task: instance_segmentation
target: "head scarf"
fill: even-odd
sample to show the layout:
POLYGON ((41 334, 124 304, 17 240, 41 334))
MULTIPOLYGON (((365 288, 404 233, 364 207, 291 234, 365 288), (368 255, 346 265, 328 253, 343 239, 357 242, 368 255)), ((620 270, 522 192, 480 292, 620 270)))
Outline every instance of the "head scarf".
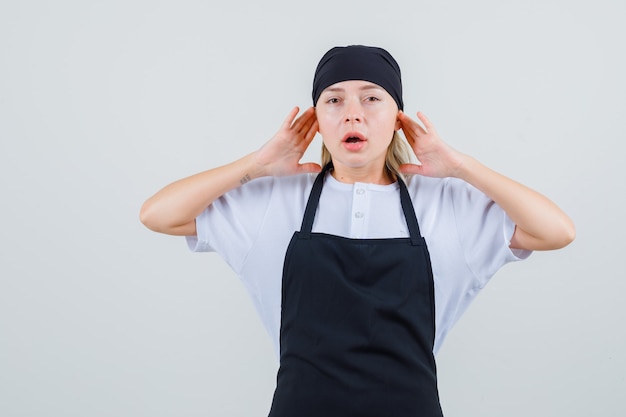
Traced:
POLYGON ((389 52, 381 48, 359 45, 351 45, 349 46, 331 48, 321 59, 314 74, 312 97, 315 106, 323 90, 332 85, 341 81, 356 80, 369 81, 382 87, 391 95, 397 104, 399 109, 403 110, 401 74, 399 65, 389 52))

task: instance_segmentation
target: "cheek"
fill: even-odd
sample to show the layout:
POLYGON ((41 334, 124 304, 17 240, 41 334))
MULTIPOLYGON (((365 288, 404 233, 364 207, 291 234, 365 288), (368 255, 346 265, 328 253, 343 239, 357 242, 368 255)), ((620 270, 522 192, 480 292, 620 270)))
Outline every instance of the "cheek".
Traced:
POLYGON ((386 130, 388 130, 395 131, 399 129, 401 125, 398 118, 398 111, 396 110, 392 110, 387 112, 384 118, 384 125, 386 130))
POLYGON ((328 131, 330 130, 331 126, 331 119, 328 115, 321 112, 317 112, 316 117, 317 117, 318 127, 319 133, 323 136, 325 136, 328 131))

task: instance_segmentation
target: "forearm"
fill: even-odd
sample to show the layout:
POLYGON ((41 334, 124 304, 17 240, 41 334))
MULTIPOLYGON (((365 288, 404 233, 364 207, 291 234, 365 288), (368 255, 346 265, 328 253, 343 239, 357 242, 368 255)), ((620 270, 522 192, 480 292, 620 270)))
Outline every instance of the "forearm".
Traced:
POLYGON ((208 206, 215 200, 227 192, 241 185, 250 180, 265 175, 256 163, 254 152, 232 163, 193 175, 170 184, 159 191, 145 202, 141 209, 140 218, 143 224, 151 230, 163 233, 177 235, 190 235, 195 234, 195 218, 208 206))
POLYGON ((513 221, 518 226, 511 242, 511 247, 532 250, 544 250, 557 249, 565 246, 573 240, 575 235, 575 229, 572 221, 557 205, 541 194, 511 179, 492 170, 469 156, 464 156, 463 161, 458 170, 458 177, 464 180, 483 192, 501 207, 513 221))
POLYGON ((318 125, 314 108, 310 107, 298 117, 299 108, 294 106, 276 134, 258 150, 232 163, 191 176, 175 182, 165 187, 145 202, 141 209, 140 219, 150 229, 159 232, 176 235, 192 235, 196 233, 195 218, 215 200, 227 192, 253 179, 264 176, 279 176, 321 171, 321 167, 314 163, 298 163, 302 156, 318 131, 318 125))

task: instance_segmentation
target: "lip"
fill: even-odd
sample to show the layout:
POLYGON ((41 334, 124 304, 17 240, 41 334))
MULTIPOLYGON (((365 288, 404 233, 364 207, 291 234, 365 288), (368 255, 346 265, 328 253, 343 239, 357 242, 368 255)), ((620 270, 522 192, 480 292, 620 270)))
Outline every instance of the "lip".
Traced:
POLYGON ((355 131, 352 132, 347 132, 342 139, 342 142, 347 143, 348 139, 353 138, 357 138, 360 140, 358 141, 364 142, 368 140, 364 137, 364 135, 359 132, 355 131))
POLYGON ((345 149, 351 152, 356 152, 362 149, 365 145, 367 141, 364 135, 359 132, 353 131, 354 132, 349 132, 345 134, 342 140, 342 144, 345 149), (351 138, 358 138, 358 141, 350 141, 351 138))

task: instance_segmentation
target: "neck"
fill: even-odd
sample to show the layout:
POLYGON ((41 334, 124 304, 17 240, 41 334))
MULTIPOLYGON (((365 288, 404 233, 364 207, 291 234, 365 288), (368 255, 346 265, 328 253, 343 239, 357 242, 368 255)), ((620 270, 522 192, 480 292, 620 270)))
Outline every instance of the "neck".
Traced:
POLYGON ((391 184, 396 181, 395 176, 384 166, 379 169, 374 170, 368 167, 347 167, 334 165, 331 175, 340 182, 352 184, 356 182, 386 185, 391 184))

